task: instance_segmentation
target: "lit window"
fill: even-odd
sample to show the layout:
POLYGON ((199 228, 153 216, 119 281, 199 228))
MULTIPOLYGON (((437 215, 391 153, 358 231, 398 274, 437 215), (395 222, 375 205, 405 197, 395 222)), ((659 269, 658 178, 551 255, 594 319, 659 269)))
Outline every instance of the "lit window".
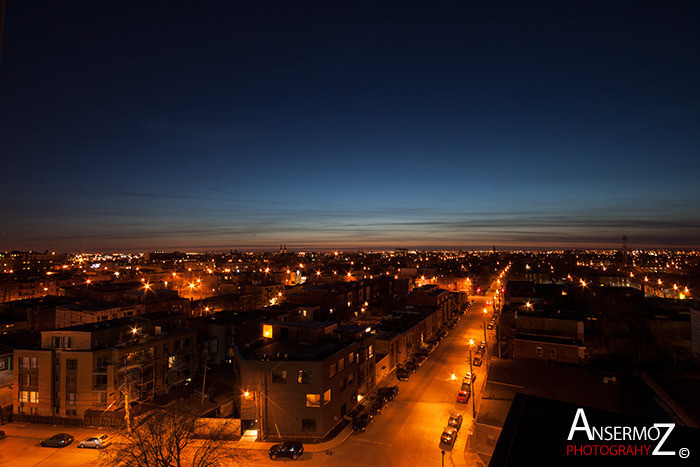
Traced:
POLYGON ((355 354, 354 352, 350 352, 348 355, 348 363, 351 364, 355 361, 355 354))
POLYGON ((18 401, 21 402, 25 402, 23 403, 29 402, 29 391, 20 391, 19 393, 19 397, 18 401))
POLYGON ((335 376, 337 372, 337 365, 338 364, 334 363, 330 365, 330 376, 331 378, 335 376))
POLYGON ((307 370, 298 370, 297 381, 300 384, 311 384, 311 372, 307 370))
POLYGON ((30 391, 29 394, 29 402, 32 403, 38 403, 39 401, 38 395, 38 391, 30 391))
POLYGON ((323 401, 324 405, 328 404, 331 400, 331 391, 330 389, 326 391, 323 396, 323 401))
POLYGON ((346 359, 342 358, 338 361, 337 365, 337 369, 338 373, 339 373, 344 370, 345 364, 345 360, 346 359))
POLYGON ((306 406, 309 407, 319 407, 321 406, 320 401, 321 399, 320 394, 306 394, 306 406))
POLYGON ((263 326, 263 337, 270 338, 274 337, 273 336, 273 332, 272 325, 268 325, 266 324, 264 325, 263 326))

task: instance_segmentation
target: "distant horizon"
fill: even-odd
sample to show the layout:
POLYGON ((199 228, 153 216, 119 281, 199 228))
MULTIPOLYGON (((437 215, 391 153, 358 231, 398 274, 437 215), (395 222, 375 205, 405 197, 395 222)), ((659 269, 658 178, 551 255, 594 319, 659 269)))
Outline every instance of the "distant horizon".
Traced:
MULTIPOLYGON (((240 246, 192 247, 155 248, 134 249, 130 250, 122 249, 68 250, 36 249, 6 249, 0 251, 6 254, 14 252, 19 252, 67 254, 131 254, 164 253, 225 254, 233 251, 239 253, 279 253, 279 246, 275 247, 260 246, 256 247, 240 246)), ((423 246, 369 247, 307 248, 294 246, 287 244, 287 254, 304 253, 360 253, 387 253, 402 249, 407 251, 424 252, 494 252, 493 247, 479 246, 447 246, 433 247, 423 246)), ((513 246, 509 247, 496 245, 495 253, 504 252, 510 253, 520 252, 573 251, 621 251, 625 248, 621 244, 616 246, 538 246, 513 246)), ((651 246, 627 245, 627 251, 668 250, 683 251, 687 252, 700 251, 700 247, 676 246, 651 246)))

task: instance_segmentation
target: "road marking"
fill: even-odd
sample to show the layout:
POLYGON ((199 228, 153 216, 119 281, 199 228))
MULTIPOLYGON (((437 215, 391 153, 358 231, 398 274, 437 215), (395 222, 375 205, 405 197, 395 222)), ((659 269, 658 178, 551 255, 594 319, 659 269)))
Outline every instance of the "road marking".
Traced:
POLYGON ((359 438, 352 438, 351 441, 356 441, 360 442, 369 443, 386 446, 390 447, 393 445, 391 444, 380 442, 374 441, 361 439, 359 438))

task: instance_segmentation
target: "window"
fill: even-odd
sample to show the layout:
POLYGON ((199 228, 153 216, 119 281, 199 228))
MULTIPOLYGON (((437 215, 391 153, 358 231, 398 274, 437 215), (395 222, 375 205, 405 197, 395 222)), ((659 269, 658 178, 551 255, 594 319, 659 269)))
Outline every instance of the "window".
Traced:
POLYGON ((66 362, 66 370, 70 371, 73 370, 73 371, 77 370, 77 359, 67 359, 66 362))
POLYGON ((18 401, 21 403, 25 403, 29 402, 29 391, 19 391, 19 396, 18 401))
POLYGON ((27 357, 19 357, 19 368, 22 369, 28 369, 29 365, 29 358, 27 357))
POLYGON ((373 345, 369 345, 368 350, 368 354, 367 358, 369 359, 373 357, 373 345))
POLYGON ((77 385, 77 378, 76 374, 70 374, 66 375, 66 388, 68 388, 75 389, 77 385))
POLYGON ((319 407, 321 406, 320 399, 321 401, 320 395, 321 394, 306 394, 306 406, 309 407, 319 407))
POLYGON ((543 353, 542 347, 537 347, 536 350, 536 356, 538 357, 542 357, 543 353))
POLYGON ((287 374, 286 370, 273 370, 272 373, 272 383, 280 384, 285 383, 287 378, 287 374))
POLYGON ((168 359, 168 368, 170 369, 174 367, 176 362, 176 357, 174 356, 170 356, 168 359))
POLYGON ((263 337, 268 338, 272 338, 273 336, 273 330, 272 325, 264 324, 263 327, 263 337))
POLYGON ((334 363, 330 365, 330 376, 331 378, 335 376, 337 373, 337 365, 338 364, 334 363))
POLYGON ((304 419, 303 417, 302 422, 302 430, 310 432, 315 433, 316 429, 316 420, 314 419, 304 419))
POLYGON ((348 356, 348 364, 350 364, 354 363, 355 359, 355 354, 354 352, 350 352, 348 356))
POLYGON ((76 405, 76 393, 74 392, 67 392, 66 395, 66 405, 76 405))
POLYGON ((39 402, 38 391, 29 391, 29 402, 32 403, 37 403, 39 402))
POLYGON ((107 385, 107 375, 94 375, 93 384, 93 388, 97 388, 104 387, 107 385))
POLYGON ((308 370, 298 370, 297 378, 297 382, 300 384, 311 384, 311 372, 308 370))
POLYGON ((105 406, 107 402, 107 393, 105 392, 99 392, 96 397, 96 401, 97 405, 101 406, 105 406))
POLYGON ((338 373, 339 373, 344 370, 345 364, 345 358, 343 357, 338 361, 337 368, 338 373))
POLYGON ((354 379, 354 373, 349 373, 347 377, 347 385, 348 387, 353 383, 354 379))
POLYGON ((38 415, 38 407, 30 407, 30 414, 33 415, 38 415))
POLYGON ((66 409, 65 413, 66 413, 67 416, 73 416, 77 415, 77 411, 74 409, 66 409))
POLYGON ((557 357, 557 353, 556 349, 552 348, 554 349, 550 349, 550 358, 552 359, 556 359, 557 357))
POLYGON ((24 406, 21 405, 17 407, 17 413, 25 413, 25 409, 24 406))
POLYGON ((331 389, 330 389, 326 391, 323 396, 323 401, 324 405, 328 404, 331 400, 331 389))

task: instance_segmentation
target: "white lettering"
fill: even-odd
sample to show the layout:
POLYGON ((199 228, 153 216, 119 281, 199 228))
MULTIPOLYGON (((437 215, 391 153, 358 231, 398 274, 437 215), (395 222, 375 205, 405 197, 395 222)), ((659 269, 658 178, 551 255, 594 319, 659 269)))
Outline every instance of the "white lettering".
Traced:
POLYGON ((671 431, 675 428, 675 424, 671 423, 655 423, 653 428, 655 428, 659 433, 659 427, 663 428, 667 428, 667 430, 659 441, 657 445, 653 451, 652 450, 652 455, 676 455, 676 451, 662 451, 660 450, 666 440, 670 435, 671 431))
POLYGON ((588 437, 589 441, 591 441, 594 439, 592 434, 583 408, 578 408, 573 422, 571 428, 568 438, 569 441, 571 441, 575 432, 578 431, 584 431, 588 437), (583 426, 577 426, 578 419, 582 419, 583 426))

